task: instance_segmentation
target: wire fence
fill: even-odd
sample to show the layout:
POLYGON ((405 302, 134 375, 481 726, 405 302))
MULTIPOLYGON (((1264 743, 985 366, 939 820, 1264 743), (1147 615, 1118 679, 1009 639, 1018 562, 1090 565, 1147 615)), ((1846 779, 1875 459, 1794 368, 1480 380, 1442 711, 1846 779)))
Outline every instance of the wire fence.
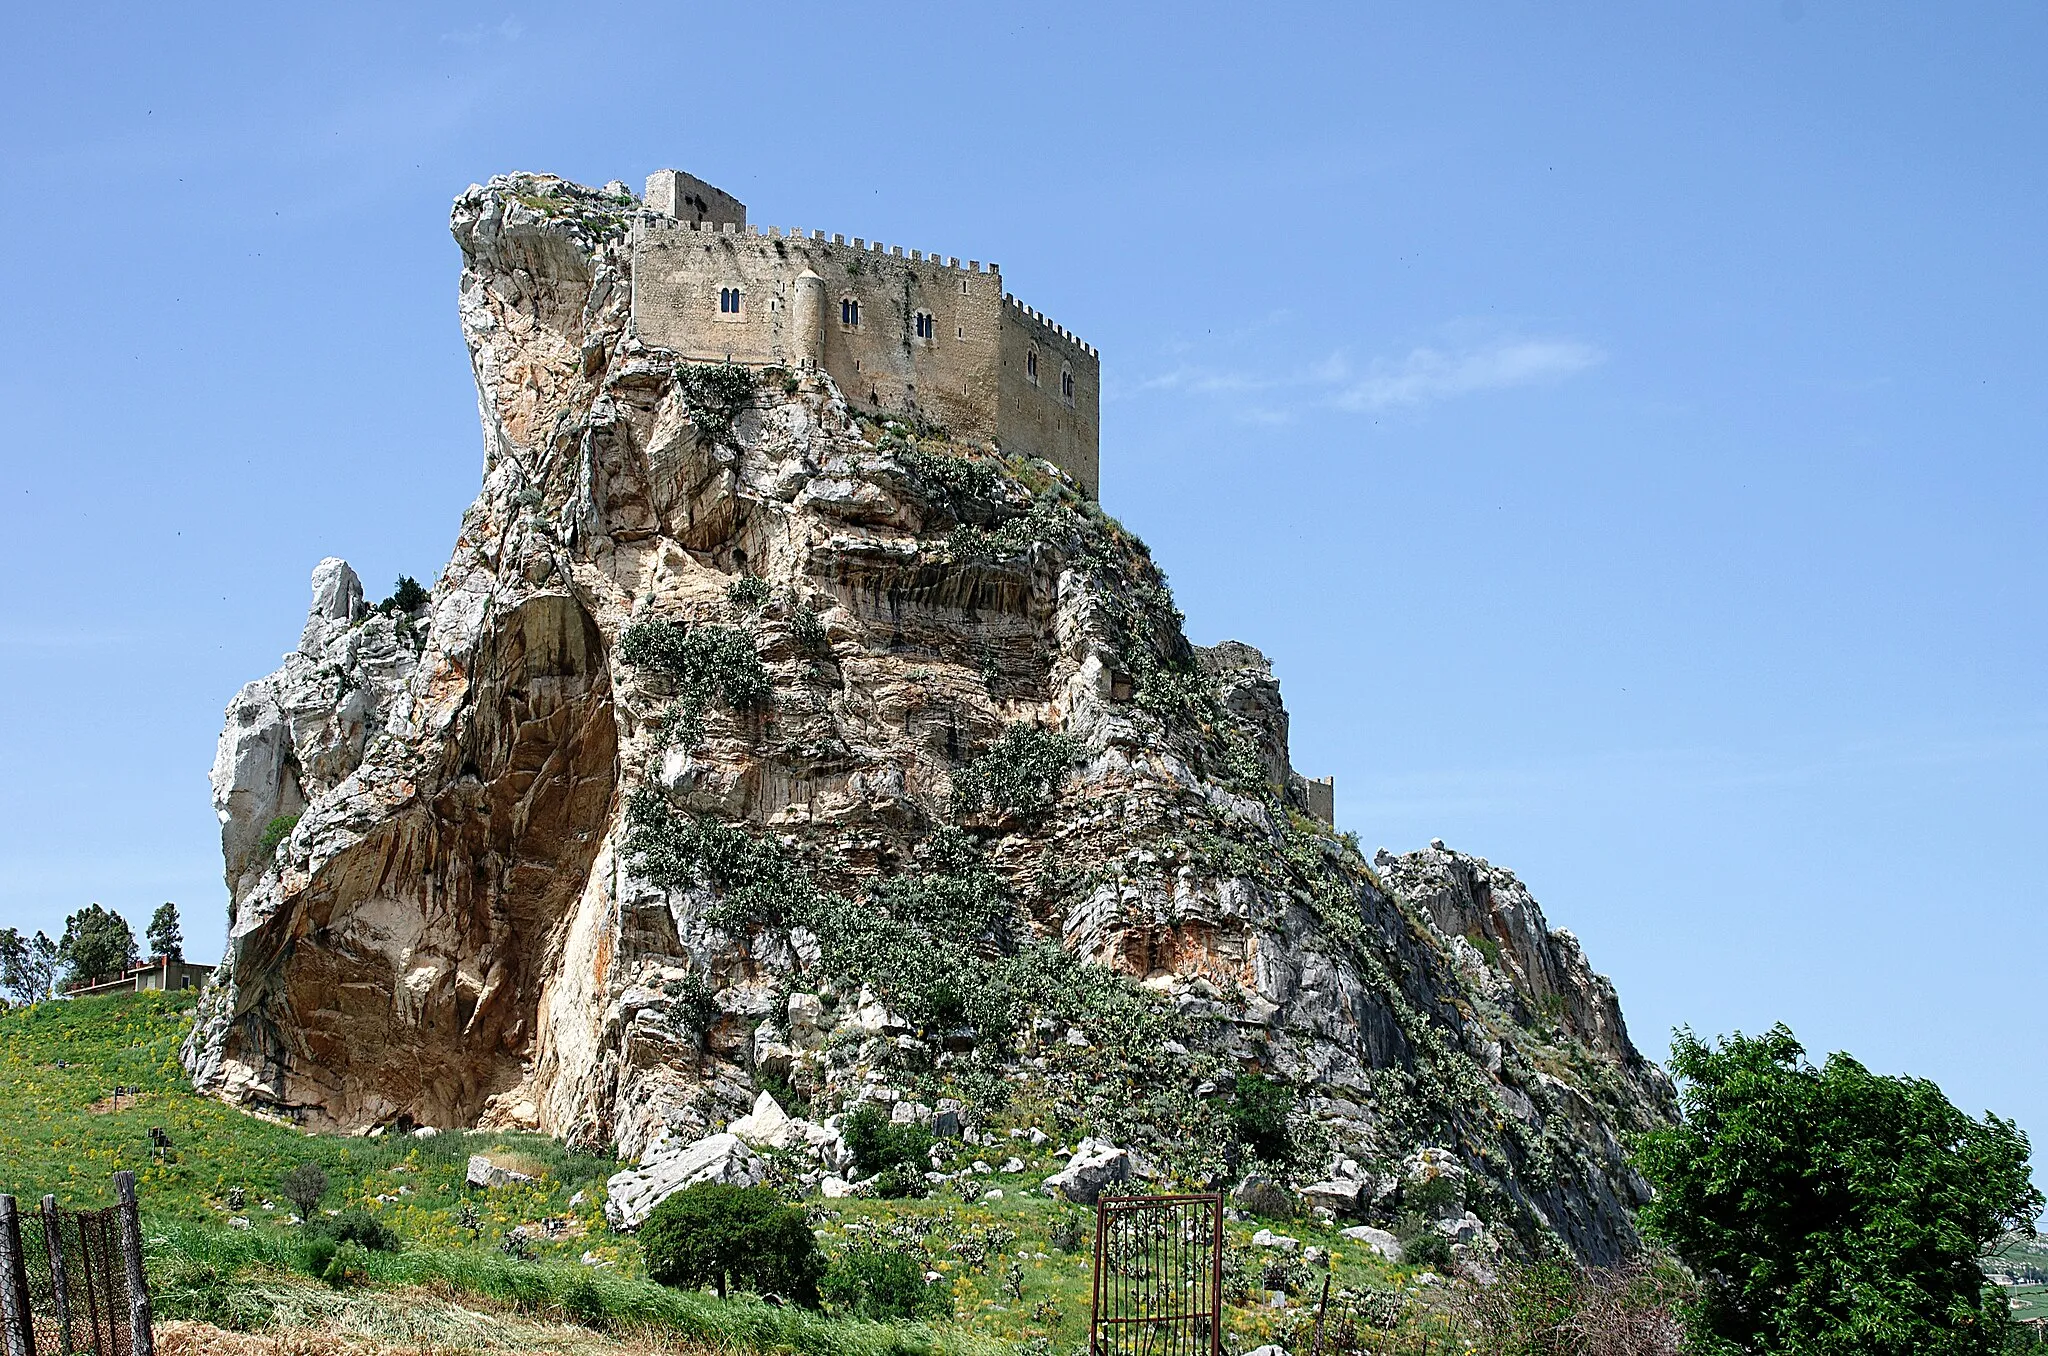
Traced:
POLYGON ((118 1204, 103 1209, 79 1211, 59 1207, 54 1197, 45 1196, 36 1211, 24 1213, 13 1196, 0 1195, 0 1322, 7 1356, 154 1356, 154 1344, 132 1173, 115 1174, 118 1204))

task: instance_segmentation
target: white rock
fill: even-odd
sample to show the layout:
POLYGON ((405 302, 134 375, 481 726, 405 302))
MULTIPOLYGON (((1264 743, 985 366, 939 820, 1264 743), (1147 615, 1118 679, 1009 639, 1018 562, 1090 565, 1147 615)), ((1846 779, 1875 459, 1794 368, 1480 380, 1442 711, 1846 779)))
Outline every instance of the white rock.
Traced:
POLYGON ((1262 1228, 1255 1233, 1252 1240, 1254 1246, 1276 1249, 1285 1254, 1291 1255, 1299 1251, 1301 1246, 1299 1240, 1289 1236, 1277 1234, 1268 1229, 1262 1228))
POLYGON ((1005 1174, 1014 1174, 1022 1172, 1026 1165, 1020 1157, 1012 1156, 1005 1159, 997 1171, 1005 1174))
POLYGON ((667 1140, 658 1143, 640 1167, 614 1175, 607 1183, 606 1219, 617 1229, 636 1229, 660 1202, 680 1189, 708 1181, 738 1185, 759 1185, 766 1172, 762 1162, 738 1135, 729 1132, 708 1136, 680 1149, 667 1140))
POLYGON ((751 1144, 785 1147, 791 1132, 791 1120, 769 1092, 762 1091, 757 1096, 750 1113, 730 1123, 728 1131, 751 1144))
POLYGON ((492 1161, 487 1155, 470 1155, 467 1163, 466 1185, 477 1188, 488 1188, 535 1181, 533 1175, 500 1166, 492 1161))
POLYGON ((853 1186, 840 1176, 828 1174, 820 1182, 820 1195, 827 1199, 839 1199, 851 1196, 854 1192, 853 1186))
POLYGON ((981 1199, 984 1203, 1003 1199, 1005 1193, 999 1188, 993 1188, 982 1195, 981 1199))
POLYGON ((1346 1228, 1340 1231, 1340 1236, 1363 1243, 1383 1259, 1398 1264, 1404 1260, 1404 1252, 1398 1240, 1388 1230, 1362 1225, 1346 1228))
POLYGON ((1131 1161, 1129 1153, 1110 1142, 1092 1137, 1083 1140, 1063 1169, 1044 1180, 1046 1193, 1080 1204, 1095 1205, 1104 1189, 1114 1183, 1129 1181, 1131 1174, 1131 1161))

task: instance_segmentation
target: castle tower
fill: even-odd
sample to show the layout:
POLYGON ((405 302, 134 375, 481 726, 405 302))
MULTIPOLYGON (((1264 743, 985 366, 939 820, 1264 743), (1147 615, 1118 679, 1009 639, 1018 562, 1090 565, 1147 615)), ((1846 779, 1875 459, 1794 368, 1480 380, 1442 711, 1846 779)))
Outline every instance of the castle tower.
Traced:
POLYGON ((794 281, 792 305, 795 353, 800 364, 813 370, 823 364, 826 310, 826 287, 824 278, 807 266, 794 281))

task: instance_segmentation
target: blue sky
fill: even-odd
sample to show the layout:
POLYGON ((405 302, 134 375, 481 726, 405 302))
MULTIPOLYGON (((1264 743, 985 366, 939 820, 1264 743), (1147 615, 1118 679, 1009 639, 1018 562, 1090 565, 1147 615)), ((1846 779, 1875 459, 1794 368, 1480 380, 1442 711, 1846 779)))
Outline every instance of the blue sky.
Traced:
POLYGON ((1637 1039, 1659 1054, 1677 1022, 1711 1034, 1787 1021, 1815 1052, 1841 1048, 2048 1133, 2041 1051, 2044 634, 2048 115, 2048 9, 1785 2, 1764 4, 1007 6, 993 12, 912 6, 23 8, 0 56, 0 164, 7 182, 4 609, 0 616, 0 920, 45 929, 91 899, 141 920, 164 898, 184 906, 197 954, 216 954, 225 898, 205 780, 223 704, 295 642, 315 561, 345 555, 377 590, 443 563, 481 461, 445 214, 465 184, 514 168, 631 182, 673 163, 741 196, 755 219, 1001 261, 1009 286, 1104 353, 1103 500, 1153 544, 1199 640, 1246 639, 1274 658, 1293 711, 1297 765, 1338 777, 1339 820, 1373 846, 1446 841, 1516 869, 1618 985, 1637 1039))

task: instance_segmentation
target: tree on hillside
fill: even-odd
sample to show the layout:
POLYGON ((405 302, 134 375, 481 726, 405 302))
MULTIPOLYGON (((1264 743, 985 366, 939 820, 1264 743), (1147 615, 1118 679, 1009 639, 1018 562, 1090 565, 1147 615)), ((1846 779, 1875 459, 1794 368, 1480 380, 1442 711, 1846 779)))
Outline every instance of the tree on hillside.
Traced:
POLYGON ((1966 1116, 1924 1079, 1878 1075, 1839 1052, 1816 1069, 1790 1031, 1781 1025, 1758 1037, 1733 1036, 1714 1049, 1683 1028, 1675 1034, 1671 1067, 1682 1082, 1683 1123, 1643 1135, 1636 1145, 1636 1164, 1658 1191, 1640 1221, 1700 1277, 1700 1297, 1688 1307, 1689 1350, 1726 1353, 1856 1352, 1874 1356, 1962 1356, 2003 1351, 2013 1326, 2005 1301, 1987 1286, 1978 1262, 2003 1236, 2030 1228, 2045 1202, 2030 1180, 2028 1140, 2012 1121, 1966 1116))
POLYGON ((40 930, 32 937, 24 937, 15 927, 0 928, 0 986, 17 1001, 25 1004, 43 1001, 52 995, 59 967, 58 946, 40 930))
POLYGON ((307 1161, 301 1163, 284 1174, 279 1183, 279 1192, 294 1208, 301 1220, 309 1221, 313 1219, 319 1202, 328 1190, 329 1180, 323 1168, 316 1162, 307 1161))
POLYGON ((146 933, 146 942, 151 956, 168 958, 173 961, 183 961, 181 920, 175 903, 166 902, 154 912, 146 933))
POLYGON ((704 1183, 678 1191, 657 1205, 640 1231, 649 1277, 661 1284, 691 1289, 713 1284, 722 1299, 732 1286, 783 1296, 807 1307, 819 1307, 819 1281, 826 1263, 802 1210, 786 1205, 770 1188, 704 1183))
POLYGON ((137 948, 132 929, 119 913, 104 908, 96 902, 67 917, 65 931, 58 947, 58 955, 66 967, 69 979, 78 982, 119 975, 137 961, 137 948))

